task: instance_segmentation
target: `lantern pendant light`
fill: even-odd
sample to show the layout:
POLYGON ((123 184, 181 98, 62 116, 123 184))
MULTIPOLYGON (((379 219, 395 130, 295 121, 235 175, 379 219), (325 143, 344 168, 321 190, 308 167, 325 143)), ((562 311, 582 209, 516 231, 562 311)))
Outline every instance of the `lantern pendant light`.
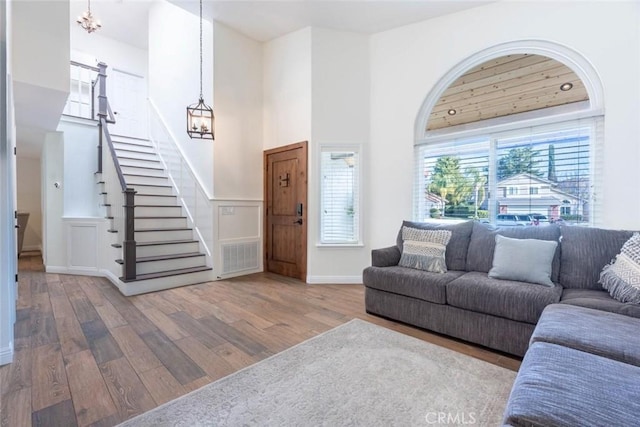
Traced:
POLYGON ((215 118, 212 108, 205 104, 202 91, 202 70, 203 66, 202 41, 203 36, 202 35, 202 0, 200 0, 200 95, 198 103, 187 106, 187 132, 191 138, 202 139, 207 139, 214 140, 214 128, 215 118))

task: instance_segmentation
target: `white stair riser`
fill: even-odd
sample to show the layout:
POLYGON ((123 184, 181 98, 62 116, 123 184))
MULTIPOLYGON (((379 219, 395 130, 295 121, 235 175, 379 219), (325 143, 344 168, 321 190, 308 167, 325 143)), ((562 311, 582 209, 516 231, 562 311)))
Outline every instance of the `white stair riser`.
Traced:
POLYGON ((177 216, 182 216, 182 208, 178 206, 135 206, 135 216, 158 216, 162 217, 177 216))
POLYGON ((155 153, 149 153, 132 151, 116 150, 116 154, 119 158, 123 157, 144 160, 151 160, 155 161, 159 160, 155 153))
POLYGON ((195 267, 204 267, 206 264, 205 255, 197 256, 191 257, 157 261, 138 262, 136 265, 136 274, 144 274, 162 272, 171 270, 195 267))
POLYGON ((150 153, 155 153, 155 148, 151 145, 131 144, 132 143, 119 142, 113 141, 114 148, 116 151, 121 150, 126 150, 143 152, 150 153))
POLYGON ((162 168, 162 164, 158 161, 144 160, 137 159, 119 158, 118 160, 121 167, 124 166, 132 166, 162 168))
POLYGON ((172 230, 150 231, 135 231, 135 237, 136 242, 153 242, 162 241, 185 240, 189 240, 193 239, 193 235, 192 230, 188 229, 183 230, 172 230))
MULTIPOLYGON (((177 196, 164 196, 144 195, 140 195, 136 194, 135 199, 135 205, 157 205, 161 206, 172 205, 172 206, 177 204, 177 196)), ((136 216, 144 216, 138 214, 136 216)))
POLYGON ((116 143, 117 142, 122 142, 130 144, 142 145, 147 146, 152 146, 151 140, 145 139, 134 138, 115 134, 111 134, 112 140, 112 142, 116 143))
POLYGON ((152 176, 162 177, 166 176, 164 170, 158 169, 151 169, 139 167, 125 166, 121 166, 123 174, 152 176))
POLYGON ((168 244, 162 244, 152 245, 138 246, 136 250, 136 255, 139 257, 168 255, 177 255, 187 253, 199 252, 199 246, 197 242, 188 242, 190 243, 168 244))
POLYGON ((135 225, 137 229, 169 228, 187 228, 187 218, 149 218, 151 219, 143 218, 137 218, 135 221, 135 225))
POLYGON ((124 176, 125 180, 128 185, 144 184, 151 185, 164 185, 162 186, 170 185, 168 177, 145 176, 131 175, 125 174, 124 176))
POLYGON ((211 270, 189 273, 166 277, 152 279, 125 283, 119 282, 118 287, 124 295, 129 296, 155 291, 174 288, 189 285, 206 282, 213 280, 215 276, 211 270))
POLYGON ((141 184, 128 184, 128 187, 134 188, 138 193, 142 194, 165 195, 173 195, 173 191, 171 187, 148 186, 141 184))

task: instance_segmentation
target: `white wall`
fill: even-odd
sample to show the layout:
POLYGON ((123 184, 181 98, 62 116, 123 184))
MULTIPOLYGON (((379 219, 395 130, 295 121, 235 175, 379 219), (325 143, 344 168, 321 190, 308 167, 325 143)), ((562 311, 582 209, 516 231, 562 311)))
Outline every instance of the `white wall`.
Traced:
POLYGON ((393 244, 401 220, 412 217, 413 155, 414 125, 420 106, 431 89, 454 66, 474 53, 504 42, 529 39, 546 40, 564 45, 582 54, 599 73, 605 92, 605 150, 604 193, 598 197, 606 207, 606 217, 603 222, 607 227, 639 229, 640 198, 629 196, 637 193, 635 183, 640 182, 640 170, 636 166, 640 157, 639 131, 637 117, 640 105, 639 90, 640 79, 638 19, 638 4, 629 2, 499 2, 374 35, 371 46, 371 108, 370 195, 367 209, 373 248, 393 244))
POLYGON ((42 195, 42 206, 46 207, 43 225, 43 261, 45 266, 50 265, 57 266, 66 265, 66 232, 63 220, 64 206, 64 187, 56 188, 53 183, 57 182, 64 183, 64 135, 60 132, 50 132, 46 136, 41 158, 42 170, 42 183, 41 187, 42 195))
MULTIPOLYGON (((320 231, 320 201, 319 148, 321 144, 358 144, 361 148, 361 162, 364 169, 368 168, 367 156, 369 137, 369 90, 370 86, 369 73, 369 36, 340 31, 312 28, 312 133, 310 151, 308 230, 308 281, 312 283, 342 282, 355 282, 360 283, 362 270, 369 264, 369 251, 367 235, 363 235, 364 246, 350 247, 318 247, 320 231)), ((367 187, 367 179, 362 179, 361 195, 366 201, 367 187)), ((367 223, 368 213, 364 212, 361 225, 363 232, 367 232, 367 223)))
POLYGON ((227 200, 262 200, 263 195, 262 148, 262 99, 263 94, 262 79, 262 44, 255 41, 222 24, 215 22, 214 27, 214 113, 216 117, 215 142, 213 142, 214 156, 213 178, 215 199, 227 200))
MULTIPOLYGON (((68 167, 64 168, 63 177, 60 181, 64 202, 63 217, 97 217, 99 213, 99 189, 96 183, 97 159, 97 149, 99 136, 96 123, 89 123, 69 121, 62 119, 57 130, 63 134, 63 146, 64 164, 68 167)), ((53 186, 53 182, 48 182, 48 186, 53 186)))
POLYGON ((265 43, 264 48, 264 84, 263 149, 269 149, 311 139, 311 94, 312 90, 311 81, 311 28, 305 28, 265 43))
POLYGON ((13 74, 15 82, 23 82, 63 92, 69 93, 69 1, 12 1, 13 21, 21 24, 13 26, 13 37, 14 53, 13 74))
POLYGON ((0 129, 0 365, 10 363, 13 358, 13 344, 14 340, 13 327, 15 320, 16 285, 15 276, 17 272, 16 259, 16 232, 14 227, 15 193, 15 158, 12 153, 15 145, 11 72, 12 68, 11 59, 11 23, 10 19, 12 2, 0 2, 0 77, 0 121, 2 125, 0 129))
POLYGON ((28 157, 17 156, 17 206, 18 212, 25 212, 29 213, 29 217, 27 226, 24 232, 23 251, 42 249, 42 220, 41 197, 41 180, 40 159, 28 157))
POLYGON ((71 27, 70 36, 70 42, 71 50, 70 59, 88 65, 96 66, 98 62, 105 62, 108 66, 107 75, 109 75, 109 70, 114 68, 144 77, 148 76, 148 51, 113 39, 102 36, 99 32, 89 34, 79 26, 76 25, 71 27))
MULTIPOLYGON (((148 66, 149 70, 149 96, 159 110, 202 186, 209 197, 213 197, 214 175, 212 164, 214 143, 209 140, 190 139, 186 132, 186 106, 197 103, 200 91, 199 86, 199 17, 165 1, 156 1, 151 7, 149 14, 149 38, 150 42, 148 66)), ((212 106, 215 114, 216 106, 212 105, 213 95, 213 32, 211 22, 203 21, 203 94, 205 102, 212 106)))

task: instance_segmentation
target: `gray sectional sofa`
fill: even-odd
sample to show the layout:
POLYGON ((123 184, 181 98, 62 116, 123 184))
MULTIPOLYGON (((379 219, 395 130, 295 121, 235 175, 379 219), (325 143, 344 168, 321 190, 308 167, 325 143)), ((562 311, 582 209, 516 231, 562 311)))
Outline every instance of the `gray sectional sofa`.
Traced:
POLYGON ((519 356, 525 354, 535 327, 544 309, 554 303, 574 305, 636 317, 640 317, 640 305, 616 301, 598 283, 600 272, 620 251, 621 247, 633 234, 629 231, 553 225, 534 227, 517 227, 494 229, 487 225, 472 221, 455 224, 420 223, 405 221, 402 226, 423 229, 442 229, 451 231, 451 238, 446 247, 445 257, 448 271, 442 274, 398 266, 403 247, 402 234, 398 234, 396 245, 372 251, 372 266, 363 270, 366 312, 406 323, 519 356), (496 234, 514 238, 559 241, 553 261, 551 275, 553 287, 487 277, 492 265, 496 234))
POLYGON ((365 303, 367 312, 396 320, 524 357, 504 413, 504 426, 640 426, 640 304, 617 301, 598 283, 602 269, 615 257, 633 232, 569 226, 554 226, 492 229, 475 221, 451 225, 406 222, 402 225, 413 228, 451 230, 451 238, 446 246, 445 259, 449 270, 445 273, 435 273, 398 266, 403 248, 402 233, 398 234, 396 246, 372 251, 372 266, 364 269, 365 303), (490 278, 488 273, 492 267, 497 234, 514 238, 558 241, 550 270, 551 286, 490 278))
POLYGON ((637 337, 640 330, 640 319, 634 317, 566 304, 552 304, 545 309, 531 338, 531 342, 514 383, 504 416, 504 425, 521 427, 544 426, 632 426, 640 424, 640 341, 637 337))

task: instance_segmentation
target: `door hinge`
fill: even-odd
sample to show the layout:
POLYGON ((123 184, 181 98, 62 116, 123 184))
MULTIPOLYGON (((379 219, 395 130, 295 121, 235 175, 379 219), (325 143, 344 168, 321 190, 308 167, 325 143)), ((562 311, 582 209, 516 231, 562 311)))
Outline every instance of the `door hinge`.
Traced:
POLYGON ((17 155, 17 149, 18 148, 14 147, 14 155, 17 155))
POLYGON ((15 274, 15 282, 18 282, 18 274, 15 274))
POLYGON ((18 210, 14 211, 14 218, 17 219, 18 217, 17 211, 18 210))

